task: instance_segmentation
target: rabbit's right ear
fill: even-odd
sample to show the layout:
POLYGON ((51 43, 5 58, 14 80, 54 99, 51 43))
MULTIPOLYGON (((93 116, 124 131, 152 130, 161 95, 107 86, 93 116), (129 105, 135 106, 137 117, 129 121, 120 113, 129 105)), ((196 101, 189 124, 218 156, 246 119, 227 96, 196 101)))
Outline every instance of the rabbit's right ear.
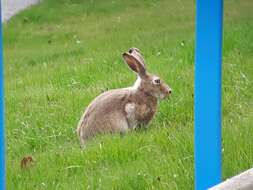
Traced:
POLYGON ((132 55, 130 53, 126 52, 127 53, 123 53, 123 55, 122 55, 125 61, 130 68, 134 71, 139 74, 140 78, 141 77, 146 75, 146 72, 145 65, 144 65, 132 55))

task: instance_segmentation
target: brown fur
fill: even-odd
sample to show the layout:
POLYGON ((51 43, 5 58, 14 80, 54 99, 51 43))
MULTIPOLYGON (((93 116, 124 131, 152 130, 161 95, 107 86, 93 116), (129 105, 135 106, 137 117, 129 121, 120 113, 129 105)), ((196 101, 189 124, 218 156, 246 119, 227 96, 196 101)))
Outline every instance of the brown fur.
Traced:
POLYGON ((28 157, 24 157, 21 161, 21 168, 24 168, 22 169, 27 168, 30 166, 31 166, 34 161, 32 157, 30 156, 26 156, 28 157))
POLYGON ((155 114, 157 107, 158 98, 162 99, 166 97, 171 93, 171 89, 162 81, 158 84, 154 83, 154 79, 160 79, 156 76, 148 73, 146 71, 144 60, 137 48, 131 48, 129 52, 122 54, 129 67, 139 75, 139 78, 133 87, 111 90, 103 93, 93 100, 87 108, 80 120, 77 131, 82 145, 84 145, 85 141, 90 138, 99 133, 116 132, 124 133, 133 128, 141 124, 148 124, 155 114))

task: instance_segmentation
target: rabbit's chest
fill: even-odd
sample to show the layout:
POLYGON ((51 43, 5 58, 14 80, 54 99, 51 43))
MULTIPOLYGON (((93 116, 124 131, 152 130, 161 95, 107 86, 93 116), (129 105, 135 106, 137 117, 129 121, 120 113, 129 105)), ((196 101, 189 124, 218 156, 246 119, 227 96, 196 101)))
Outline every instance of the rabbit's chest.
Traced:
POLYGON ((139 124, 148 124, 148 122, 152 119, 156 109, 153 107, 149 105, 145 104, 127 103, 125 107, 126 116, 129 124, 130 129, 131 128, 137 128, 135 127, 139 124))

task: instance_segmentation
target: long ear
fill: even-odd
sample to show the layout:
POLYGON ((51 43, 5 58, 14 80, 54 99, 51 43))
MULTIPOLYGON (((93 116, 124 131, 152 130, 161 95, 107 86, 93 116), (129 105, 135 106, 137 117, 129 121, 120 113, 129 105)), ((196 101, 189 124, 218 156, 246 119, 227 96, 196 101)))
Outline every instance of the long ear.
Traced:
POLYGON ((134 47, 132 48, 130 48, 128 52, 132 55, 145 67, 145 62, 143 56, 141 54, 140 50, 134 47))
POLYGON ((146 73, 145 65, 142 64, 136 57, 131 54, 127 52, 125 53, 123 53, 123 57, 125 61, 132 70, 139 74, 139 76, 143 76, 147 74, 146 73))

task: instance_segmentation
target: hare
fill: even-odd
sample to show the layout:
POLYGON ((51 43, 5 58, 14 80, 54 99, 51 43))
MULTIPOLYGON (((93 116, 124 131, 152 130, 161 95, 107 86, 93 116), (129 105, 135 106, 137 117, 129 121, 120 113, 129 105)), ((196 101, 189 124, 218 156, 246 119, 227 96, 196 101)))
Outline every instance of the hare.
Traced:
POLYGON ((132 71, 134 71, 138 76, 136 81, 132 87, 111 90, 103 93, 97 97, 90 103, 80 120, 77 128, 77 132, 80 139, 81 147, 85 145, 85 141, 99 133, 114 132, 125 133, 129 130, 134 129, 138 126, 142 126, 148 124, 155 114, 157 108, 158 100, 168 97, 173 90, 157 76, 147 72, 143 57, 137 48, 131 48, 128 52, 123 53, 123 57, 126 63, 132 71))

